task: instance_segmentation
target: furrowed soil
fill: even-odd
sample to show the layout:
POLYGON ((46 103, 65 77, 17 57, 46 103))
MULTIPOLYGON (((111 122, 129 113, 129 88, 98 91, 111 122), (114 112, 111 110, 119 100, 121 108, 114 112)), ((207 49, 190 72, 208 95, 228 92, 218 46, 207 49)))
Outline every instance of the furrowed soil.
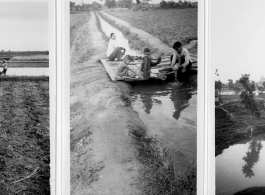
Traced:
POLYGON ((22 77, 20 78, 4 77, 0 79, 0 110, 0 153, 0 194, 38 194, 42 195, 50 194, 50 187, 49 183, 50 175, 50 169, 49 165, 50 161, 49 122, 49 82, 48 77, 44 77, 38 78, 34 77, 30 78, 22 77))
POLYGON ((246 110, 243 105, 241 105, 239 101, 235 100, 236 101, 231 101, 224 104, 220 106, 215 106, 215 143, 216 147, 215 150, 215 155, 217 156, 222 153, 223 150, 236 143, 242 140, 246 140, 250 137, 265 133, 265 112, 264 107, 261 102, 260 107, 261 115, 260 119, 253 118, 250 111, 246 110))
MULTIPOLYGON (((198 8, 192 8, 190 9, 169 9, 165 10, 161 9, 144 11, 134 11, 127 9, 113 9, 106 12, 111 15, 123 20, 131 24, 135 27, 149 33, 171 47, 176 41, 180 41, 184 44, 188 44, 192 40, 197 40, 198 12, 198 8)), ((196 47, 187 45, 186 47, 194 54, 197 55, 197 44, 196 47)))
POLYGON ((137 170, 139 165, 136 159, 136 150, 129 132, 129 126, 143 126, 137 115, 130 106, 130 98, 124 91, 129 91, 129 87, 121 83, 117 85, 110 81, 103 66, 98 60, 106 57, 105 55, 107 44, 102 38, 96 24, 96 19, 94 13, 71 14, 71 52, 71 66, 70 99, 71 103, 70 107, 71 111, 71 194, 79 195, 83 194, 100 195, 98 194, 121 195, 138 194, 139 191, 133 183, 137 174, 137 170), (123 89, 119 88, 120 84, 123 89))

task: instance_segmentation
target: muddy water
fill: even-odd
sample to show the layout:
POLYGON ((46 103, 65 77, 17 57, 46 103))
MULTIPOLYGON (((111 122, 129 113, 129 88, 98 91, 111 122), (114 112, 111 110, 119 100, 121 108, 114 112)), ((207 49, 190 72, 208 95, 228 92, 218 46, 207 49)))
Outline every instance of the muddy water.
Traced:
POLYGON ((265 187, 265 146, 265 134, 257 137, 249 139, 248 141, 242 142, 235 144, 224 150, 222 154, 218 155, 216 158, 216 195, 230 195, 243 190, 247 188, 254 187, 265 187))
POLYGON ((6 75, 11 76, 48 76, 49 74, 49 68, 8 68, 6 75))
MULTIPOLYGON (((102 30, 106 35, 106 36, 110 37, 111 32, 112 33, 115 33, 117 42, 120 47, 124 47, 126 50, 126 54, 128 55, 137 56, 141 56, 143 55, 139 52, 141 51, 137 51, 130 48, 128 40, 126 39, 120 31, 113 27, 108 23, 104 20, 98 15, 99 17, 102 30)), ((107 51, 107 48, 106 49, 107 51)))
POLYGON ((162 139, 163 142, 170 147, 180 151, 187 159, 191 160, 196 159, 196 138, 197 110, 197 95, 190 95, 190 89, 184 88, 177 88, 172 82, 167 84, 151 85, 140 85, 133 87, 133 91, 132 96, 133 101, 132 105, 134 110, 138 112, 141 120, 147 125, 148 129, 148 134, 152 136, 157 136, 162 139))

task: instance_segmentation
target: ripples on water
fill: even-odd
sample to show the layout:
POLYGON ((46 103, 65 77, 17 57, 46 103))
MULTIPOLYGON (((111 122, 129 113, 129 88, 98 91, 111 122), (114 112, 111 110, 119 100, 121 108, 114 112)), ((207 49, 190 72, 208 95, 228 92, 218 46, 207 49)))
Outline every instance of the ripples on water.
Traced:
POLYGON ((150 85, 141 85, 133 87, 133 92, 132 96, 133 102, 132 107, 138 112, 141 119, 148 127, 148 134, 154 136, 158 136, 169 146, 181 151, 185 155, 190 159, 196 159, 196 137, 197 111, 197 96, 189 94, 191 89, 183 88, 178 88, 174 86, 174 83, 168 83, 170 84, 150 85))

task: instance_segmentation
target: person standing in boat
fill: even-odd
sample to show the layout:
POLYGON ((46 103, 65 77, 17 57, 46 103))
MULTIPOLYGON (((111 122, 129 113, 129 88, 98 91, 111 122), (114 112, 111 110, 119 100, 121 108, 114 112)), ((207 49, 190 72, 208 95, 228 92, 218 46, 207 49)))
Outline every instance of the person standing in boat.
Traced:
POLYGON ((3 63, 2 68, 3 66, 3 71, 1 72, 0 73, 1 76, 3 74, 6 75, 7 69, 7 63, 6 62, 8 61, 4 60, 3 63))
POLYGON ((141 77, 146 78, 150 77, 151 71, 151 67, 153 67, 160 63, 161 61, 161 57, 158 58, 157 62, 153 62, 150 60, 152 60, 150 56, 150 50, 149 48, 145 48, 144 51, 144 55, 141 65, 140 73, 141 77))
POLYGON ((125 52, 125 48, 119 47, 116 40, 116 36, 115 33, 111 33, 110 38, 110 40, 108 44, 107 53, 106 53, 108 58, 110 61, 114 61, 116 58, 119 62, 120 61, 125 52))
POLYGON ((181 43, 179 42, 175 42, 173 46, 174 52, 172 56, 171 57, 171 66, 174 71, 175 69, 175 76, 177 81, 182 82, 186 80, 189 74, 189 70, 191 69, 192 63, 189 51, 185 48, 183 48, 181 43))

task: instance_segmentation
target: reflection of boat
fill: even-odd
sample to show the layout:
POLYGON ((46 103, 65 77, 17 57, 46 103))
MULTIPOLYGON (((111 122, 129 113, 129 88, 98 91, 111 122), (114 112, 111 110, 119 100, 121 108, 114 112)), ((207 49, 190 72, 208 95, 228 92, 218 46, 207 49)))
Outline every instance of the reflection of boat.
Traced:
MULTIPOLYGON (((117 74, 117 68, 120 62, 118 61, 110 61, 107 59, 101 59, 101 61, 108 74, 113 82, 119 81, 132 82, 138 82, 150 80, 153 81, 169 81, 174 80, 174 72, 170 66, 170 61, 169 57, 166 57, 162 58, 161 63, 156 66, 151 68, 151 74, 149 78, 140 78, 132 76, 128 76, 118 77, 117 74)), ((135 59, 133 63, 132 61, 128 66, 136 72, 140 71, 142 61, 140 60, 142 59, 135 59)), ((197 62, 193 64, 192 68, 192 72, 196 72, 197 74, 197 62)))

